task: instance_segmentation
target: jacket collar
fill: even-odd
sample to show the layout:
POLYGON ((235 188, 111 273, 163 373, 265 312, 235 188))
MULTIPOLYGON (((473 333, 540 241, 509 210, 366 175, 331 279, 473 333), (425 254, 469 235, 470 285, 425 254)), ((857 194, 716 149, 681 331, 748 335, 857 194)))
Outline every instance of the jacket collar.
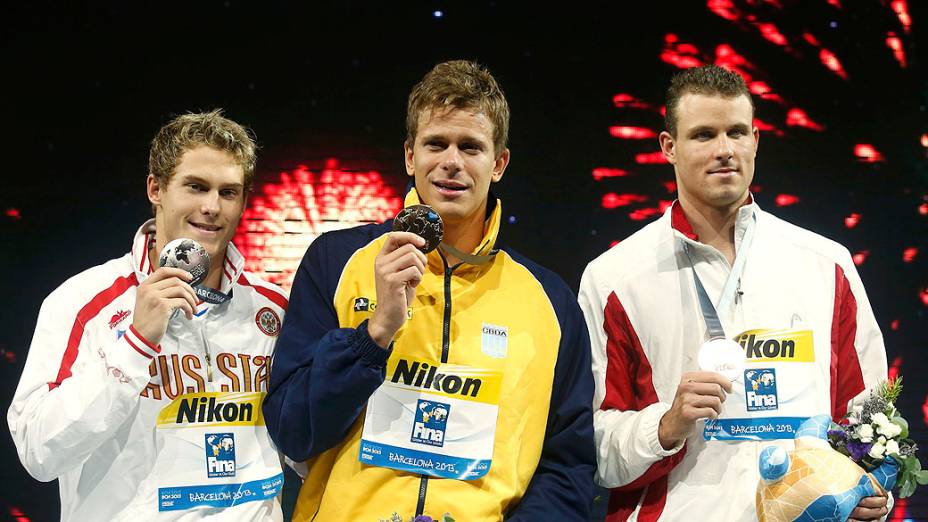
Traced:
MULTIPOLYGON (((699 239, 692 226, 686 217, 685 213, 679 200, 675 200, 669 210, 671 228, 677 233, 687 239, 694 242, 699 242, 699 239)), ((761 210, 750 192, 747 198, 743 204, 738 210, 735 225, 735 235, 736 243, 740 242, 748 223, 756 211, 761 210)))
MULTIPOLYGON (((156 268, 151 265, 148 253, 150 249, 154 249, 156 244, 155 227, 155 219, 148 219, 138 230, 135 235, 131 251, 133 266, 138 282, 142 283, 156 268)), ((223 267, 223 272, 221 280, 220 291, 228 294, 234 284, 241 276, 244 271, 245 258, 231 241, 227 246, 223 267)))

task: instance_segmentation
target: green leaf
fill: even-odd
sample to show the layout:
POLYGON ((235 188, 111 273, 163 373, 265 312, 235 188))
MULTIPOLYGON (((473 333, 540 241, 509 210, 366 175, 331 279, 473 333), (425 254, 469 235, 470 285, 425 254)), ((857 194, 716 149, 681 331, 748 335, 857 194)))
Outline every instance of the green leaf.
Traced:
POLYGON ((916 482, 920 485, 928 485, 928 470, 922 470, 913 474, 916 482))
POLYGON ((899 486, 899 498, 905 498, 912 495, 914 492, 916 485, 914 481, 908 480, 904 480, 899 486))

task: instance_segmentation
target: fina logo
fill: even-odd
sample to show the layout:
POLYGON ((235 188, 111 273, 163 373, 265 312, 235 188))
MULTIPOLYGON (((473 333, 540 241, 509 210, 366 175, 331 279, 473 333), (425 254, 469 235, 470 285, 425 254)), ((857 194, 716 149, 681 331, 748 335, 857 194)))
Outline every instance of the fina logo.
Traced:
POLYGON ((747 411, 765 411, 778 409, 777 393, 775 371, 772 367, 763 369, 749 369, 744 372, 744 377, 746 396, 747 411))
POLYGON ((450 409, 450 405, 445 403, 436 402, 419 399, 417 404, 411 441, 432 446, 442 447, 444 442, 446 426, 450 409))
POLYGON ((235 446, 233 433, 214 433, 205 435, 207 471, 208 478, 225 477, 234 477, 236 472, 235 446))

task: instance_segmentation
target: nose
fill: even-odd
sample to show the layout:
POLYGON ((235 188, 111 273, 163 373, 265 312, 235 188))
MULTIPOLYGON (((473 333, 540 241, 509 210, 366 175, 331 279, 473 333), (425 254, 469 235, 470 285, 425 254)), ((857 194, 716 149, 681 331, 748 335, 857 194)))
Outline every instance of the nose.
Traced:
POLYGON ((220 205, 220 196, 217 190, 212 190, 203 195, 201 202, 201 212, 206 215, 216 215, 219 213, 220 205))
POLYGON ((717 141, 717 146, 715 154, 717 159, 722 160, 728 160, 732 158, 734 153, 732 141, 725 133, 721 133, 717 141))
POLYGON ((440 167, 449 174, 454 174, 461 170, 461 161, 460 150, 455 146, 449 146, 445 151, 440 163, 440 167))

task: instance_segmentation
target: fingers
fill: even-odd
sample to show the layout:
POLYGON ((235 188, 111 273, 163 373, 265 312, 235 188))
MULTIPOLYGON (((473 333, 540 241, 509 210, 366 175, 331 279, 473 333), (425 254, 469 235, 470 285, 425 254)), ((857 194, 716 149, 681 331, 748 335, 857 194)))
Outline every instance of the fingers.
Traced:
POLYGON ((887 505, 888 501, 887 497, 883 496, 871 496, 862 498, 858 505, 851 513, 849 520, 857 520, 861 521, 878 520, 888 513, 888 509, 887 505))
POLYGON ((392 232, 388 234, 387 240, 382 247, 381 254, 387 254, 407 244, 411 244, 415 247, 420 248, 424 246, 426 242, 422 237, 410 232, 392 232))
POLYGON ((386 274, 399 271, 411 266, 415 266, 419 269, 420 273, 424 273, 427 263, 427 259, 425 255, 410 244, 408 244, 387 254, 382 254, 377 263, 380 269, 386 274))
POLYGON ((164 301, 173 309, 178 309, 183 310, 187 319, 192 319, 193 315, 195 312, 195 302, 192 306, 186 299, 180 298, 169 298, 164 301))
POLYGON ((714 383, 719 385, 727 392, 731 392, 732 388, 731 381, 727 378, 719 373, 707 371, 698 371, 694 372, 689 372, 684 374, 681 379, 682 382, 714 383))
POLYGON ((160 267, 151 274, 142 284, 152 285, 171 278, 177 278, 185 282, 190 282, 194 276, 185 270, 172 267, 160 267))
POLYGON ((198 302, 196 295, 188 285, 184 284, 185 285, 176 285, 165 288, 158 291, 158 296, 164 299, 175 300, 183 300, 191 311, 195 311, 198 302))

